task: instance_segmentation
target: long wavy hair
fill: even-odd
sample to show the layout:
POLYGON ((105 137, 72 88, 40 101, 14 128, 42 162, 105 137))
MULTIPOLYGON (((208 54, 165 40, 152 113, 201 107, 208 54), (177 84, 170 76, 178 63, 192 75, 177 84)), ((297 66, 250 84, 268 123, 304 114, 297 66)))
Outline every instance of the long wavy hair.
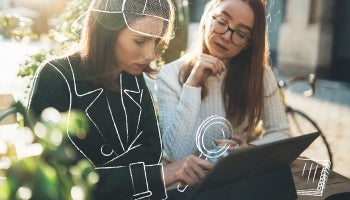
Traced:
MULTIPOLYGON (((254 129, 261 118, 263 112, 264 92, 264 83, 263 85, 264 69, 268 63, 269 55, 267 37, 266 10, 266 4, 264 0, 240 0, 247 3, 253 11, 254 15, 254 22, 252 34, 252 39, 247 48, 243 50, 237 56, 232 57, 227 68, 227 72, 223 82, 222 89, 226 115, 227 119, 236 126, 238 126, 246 120, 249 124, 245 127, 245 134, 250 134, 254 129)), ((204 53, 209 54, 208 48, 205 44, 204 35, 207 18, 208 18, 211 11, 221 2, 226 0, 212 0, 206 4, 200 23, 199 40, 189 53, 185 55, 186 59, 180 73, 179 78, 180 83, 184 84, 189 76, 200 53, 204 53)), ((209 91, 207 89, 205 83, 202 83, 202 99, 206 97, 209 91)))
MULTIPOLYGON (((79 55, 80 53, 82 67, 86 72, 87 75, 91 82, 102 86, 110 90, 119 91, 119 87, 116 83, 117 76, 112 73, 115 69, 115 54, 116 54, 114 46, 120 32, 127 28, 124 18, 122 13, 115 13, 99 12, 92 9, 92 6, 96 6, 96 4, 104 4, 106 1, 95 0, 90 4, 90 8, 87 12, 86 17, 81 35, 79 55)), ((156 61, 157 59, 159 64, 161 59, 160 55, 168 46, 171 36, 169 36, 173 33, 174 13, 174 9, 170 0, 167 0, 168 4, 167 12, 166 14, 169 21, 168 26, 163 27, 163 37, 157 40, 156 51, 156 61)), ((150 76, 157 72, 158 68, 154 66, 147 66, 144 70, 145 73, 150 76)), ((143 7, 144 1, 138 3, 143 7)), ((138 2, 132 2, 136 5, 138 2)), ((132 20, 137 20, 140 18, 136 18, 132 20)))

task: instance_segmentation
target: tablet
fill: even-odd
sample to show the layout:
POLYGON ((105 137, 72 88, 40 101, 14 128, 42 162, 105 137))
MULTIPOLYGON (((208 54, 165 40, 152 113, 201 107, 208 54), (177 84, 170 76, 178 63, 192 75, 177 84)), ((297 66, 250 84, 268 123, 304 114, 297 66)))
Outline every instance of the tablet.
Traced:
POLYGON ((281 169, 287 167, 320 135, 319 131, 312 133, 306 134, 299 136, 290 138, 256 146, 252 146, 235 150, 231 152, 226 156, 219 159, 212 169, 202 181, 195 188, 194 193, 216 188, 229 184, 242 179, 265 173, 274 170, 281 169))

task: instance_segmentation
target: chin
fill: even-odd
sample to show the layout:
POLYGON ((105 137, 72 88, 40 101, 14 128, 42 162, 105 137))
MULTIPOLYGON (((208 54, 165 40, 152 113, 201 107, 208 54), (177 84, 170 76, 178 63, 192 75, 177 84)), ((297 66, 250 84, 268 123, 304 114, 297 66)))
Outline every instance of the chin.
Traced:
POLYGON ((130 73, 128 74, 136 76, 142 74, 143 72, 143 70, 137 70, 133 71, 130 71, 126 73, 130 73))
POLYGON ((210 51, 210 53, 209 51, 210 55, 220 59, 227 59, 227 56, 226 56, 219 52, 215 51, 210 51))

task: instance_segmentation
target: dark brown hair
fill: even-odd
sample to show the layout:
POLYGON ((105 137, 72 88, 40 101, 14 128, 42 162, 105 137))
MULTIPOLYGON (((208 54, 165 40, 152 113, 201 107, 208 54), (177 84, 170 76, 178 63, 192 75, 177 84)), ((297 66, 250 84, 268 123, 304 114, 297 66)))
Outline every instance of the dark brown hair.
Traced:
MULTIPOLYGON (((246 134, 248 134, 254 129, 261 117, 263 112, 264 92, 263 78, 264 76, 264 68, 268 63, 268 51, 266 18, 265 1, 261 0, 242 0, 250 6, 254 14, 254 22, 252 34, 252 39, 246 49, 236 56, 231 59, 227 68, 227 73, 222 86, 226 116, 236 127, 246 120, 247 120, 246 134)), ((225 0, 211 0, 206 6, 200 24, 201 37, 197 37, 201 40, 197 42, 197 46, 186 57, 187 59, 185 63, 182 67, 179 79, 180 83, 184 84, 189 76, 196 60, 199 54, 204 53, 209 53, 204 41, 204 34, 206 21, 211 10, 216 7, 216 5, 225 0)), ((202 98, 205 98, 208 92, 206 86, 202 83, 202 98)))
MULTIPOLYGON (((116 75, 112 73, 115 66, 115 50, 114 45, 120 32, 127 27, 122 13, 99 12, 91 8, 100 3, 106 3, 103 1, 96 0, 91 3, 90 8, 87 12, 86 20, 82 32, 80 53, 83 71, 84 69, 88 77, 91 81, 106 88, 117 91, 119 90, 118 86, 116 83, 116 75)), ((168 36, 157 40, 156 54, 158 61, 160 58, 160 53, 166 49, 170 39, 169 39, 168 35, 172 34, 173 28, 174 14, 171 2, 168 0, 169 6, 167 16, 169 20, 168 26, 163 27, 163 34, 168 36)), ((158 71, 155 67, 147 66, 144 71, 147 75, 151 75, 158 71)))

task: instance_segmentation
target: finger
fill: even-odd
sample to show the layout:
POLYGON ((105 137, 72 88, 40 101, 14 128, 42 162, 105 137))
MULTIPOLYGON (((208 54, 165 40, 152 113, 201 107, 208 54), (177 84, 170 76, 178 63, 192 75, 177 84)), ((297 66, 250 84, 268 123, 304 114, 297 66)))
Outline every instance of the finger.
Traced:
POLYGON ((217 58, 216 65, 217 74, 221 75, 221 74, 223 71, 223 65, 221 64, 223 64, 221 60, 217 58))
POLYGON ((191 186, 199 182, 200 180, 200 179, 194 171, 193 173, 192 165, 194 165, 194 161, 192 161, 193 159, 190 155, 182 160, 182 170, 180 170, 181 176, 181 180, 183 180, 186 184, 191 186))
POLYGON ((218 139, 214 140, 214 141, 216 145, 221 147, 226 145, 229 146, 234 146, 238 144, 235 140, 229 139, 218 139))
POLYGON ((236 146, 230 146, 228 149, 228 151, 233 151, 237 149, 237 148, 234 147, 239 145, 234 145, 236 146))
POLYGON ((220 70, 221 66, 220 68, 220 62, 218 61, 220 61, 217 57, 215 60, 214 66, 216 73, 215 75, 217 75, 221 73, 221 68, 220 70))
POLYGON ((198 174, 201 169, 199 168, 194 159, 194 158, 198 158, 194 156, 189 156, 184 159, 184 171, 189 178, 191 180, 189 184, 193 185, 194 184, 199 182, 200 180, 200 176, 198 174))
POLYGON ((194 158, 197 164, 203 169, 207 171, 210 171, 208 170, 212 169, 213 165, 214 164, 206 160, 204 160, 196 157, 194 158))
POLYGON ((245 142, 240 136, 232 134, 232 135, 231 139, 235 141, 240 145, 245 143, 245 142))
POLYGON ((185 187, 189 185, 184 182, 181 182, 180 180, 179 187, 185 187))
POLYGON ((204 53, 203 58, 205 59, 212 60, 215 65, 216 70, 217 74, 221 74, 222 72, 226 70, 226 67, 223 61, 220 59, 214 56, 209 55, 205 55, 204 53))
POLYGON ((238 144, 234 146, 230 146, 229 149, 229 151, 237 150, 238 149, 248 147, 250 146, 246 143, 245 143, 241 145, 238 144))
POLYGON ((188 185, 191 186, 195 185, 195 181, 193 180, 192 179, 192 178, 185 173, 183 174, 182 175, 180 178, 179 177, 181 185, 184 186, 188 185))
POLYGON ((216 63, 208 63, 208 69, 210 69, 211 73, 211 75, 215 76, 216 75, 219 73, 219 70, 216 63))
POLYGON ((221 70, 220 61, 219 59, 213 56, 209 55, 203 55, 201 58, 203 62, 207 64, 206 66, 210 68, 212 72, 212 75, 216 75, 216 74, 220 73, 221 70))
POLYGON ((202 67, 205 69, 207 69, 211 71, 211 75, 215 75, 217 72, 216 64, 217 60, 213 57, 203 57, 202 60, 202 67))
POLYGON ((222 72, 226 70, 226 66, 222 60, 219 60, 219 63, 221 71, 222 72))
POLYGON ((190 180, 191 181, 187 184, 189 185, 193 185, 197 183, 201 180, 199 176, 198 177, 197 173, 193 171, 192 166, 190 166, 185 169, 186 175, 190 180))
POLYGON ((202 168, 195 160, 191 166, 194 173, 196 173, 197 177, 200 179, 204 178, 206 176, 206 172, 207 170, 202 168))
POLYGON ((180 171, 179 169, 178 178, 179 182, 183 185, 189 185, 191 186, 195 184, 195 182, 192 178, 192 177, 188 175, 186 168, 187 167, 183 167, 180 171))
POLYGON ((240 145, 242 147, 248 147, 249 145, 249 144, 245 142, 240 145))
POLYGON ((215 64, 211 58, 207 58, 201 57, 203 58, 198 59, 196 64, 197 66, 195 70, 202 71, 206 73, 208 73, 212 75, 213 74, 217 73, 215 68, 215 64))
POLYGON ((216 64, 215 62, 217 73, 217 74, 221 74, 225 69, 225 66, 223 62, 218 58, 216 58, 216 64))
POLYGON ((206 174, 206 170, 207 172, 209 167, 210 169, 212 164, 207 161, 204 160, 198 157, 194 156, 189 156, 189 160, 188 158, 189 163, 192 168, 192 172, 196 174, 199 179, 202 179, 206 174), (208 166, 205 165, 209 164, 208 165, 208 166))

